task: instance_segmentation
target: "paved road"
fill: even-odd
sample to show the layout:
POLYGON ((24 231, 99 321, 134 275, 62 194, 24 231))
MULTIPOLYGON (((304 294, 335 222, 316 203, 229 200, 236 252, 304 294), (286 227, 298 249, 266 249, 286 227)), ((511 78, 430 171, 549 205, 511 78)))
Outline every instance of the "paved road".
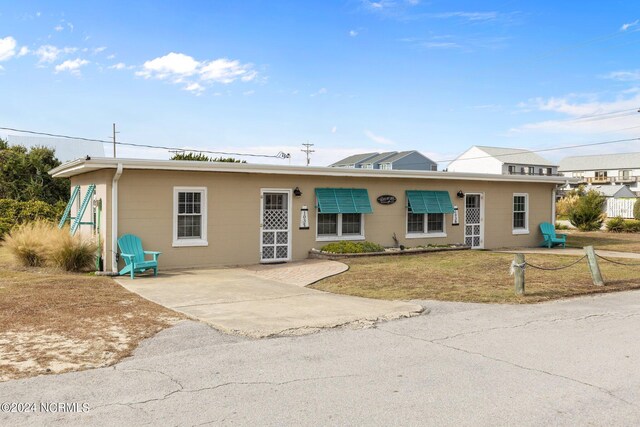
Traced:
POLYGON ((528 306, 507 306, 425 302, 431 313, 417 317, 384 323, 369 329, 335 329, 304 336, 264 339, 249 339, 221 334, 201 323, 186 321, 145 342, 132 357, 115 367, 1 383, 0 402, 87 402, 90 410, 79 414, 0 414, 0 425, 50 425, 61 424, 112 425, 342 425, 639 425, 640 417, 640 292, 626 292, 528 306))

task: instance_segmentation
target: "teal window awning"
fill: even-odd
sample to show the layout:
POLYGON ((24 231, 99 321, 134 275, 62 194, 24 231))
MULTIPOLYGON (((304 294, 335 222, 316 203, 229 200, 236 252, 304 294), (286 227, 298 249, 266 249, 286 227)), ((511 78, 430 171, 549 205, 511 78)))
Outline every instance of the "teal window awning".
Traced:
POLYGON ((420 214, 439 213, 453 213, 454 209, 448 191, 406 191, 409 206, 412 212, 420 214))
POLYGON ((367 189, 331 188, 316 188, 315 190, 319 212, 324 213, 373 213, 369 198, 367 189))

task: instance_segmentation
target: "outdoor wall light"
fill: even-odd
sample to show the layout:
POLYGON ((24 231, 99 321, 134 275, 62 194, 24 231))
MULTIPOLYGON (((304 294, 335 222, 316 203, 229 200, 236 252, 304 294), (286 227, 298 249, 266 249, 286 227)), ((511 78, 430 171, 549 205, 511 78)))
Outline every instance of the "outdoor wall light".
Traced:
POLYGON ((460 198, 464 198, 464 192, 463 194, 462 190, 459 190, 457 193, 457 197, 460 198))
POLYGON ((300 197, 302 194, 301 189, 300 191, 299 187, 297 187, 293 190, 293 194, 297 197, 300 197))

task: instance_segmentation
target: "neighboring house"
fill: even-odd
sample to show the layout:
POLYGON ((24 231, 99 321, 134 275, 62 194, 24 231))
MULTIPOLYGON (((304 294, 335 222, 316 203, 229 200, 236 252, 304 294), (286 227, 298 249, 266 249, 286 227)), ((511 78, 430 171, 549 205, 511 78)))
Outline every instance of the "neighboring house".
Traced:
POLYGON ((585 191, 593 190, 597 191, 607 198, 613 198, 617 199, 624 198, 635 198, 636 194, 626 185, 598 185, 596 186, 589 186, 585 187, 585 191))
MULTIPOLYGON (((539 230, 539 223, 554 221, 554 189, 568 178, 549 176, 539 177, 478 174, 430 171, 374 170, 361 169, 133 159, 93 158, 68 162, 50 171, 53 177, 70 177, 72 189, 79 185, 83 200, 92 183, 96 185, 95 202, 90 206, 101 206, 101 210, 87 210, 78 221, 91 223, 95 215, 101 238, 106 270, 118 271, 117 238, 128 233, 139 235, 146 249, 161 251, 160 263, 163 268, 187 268, 205 266, 281 262, 306 259, 310 250, 335 241, 371 241, 386 246, 394 246, 394 237, 405 246, 464 243, 475 248, 487 248, 536 246, 543 240, 539 230)), ((81 234, 93 233, 94 225, 80 225, 81 234)), ((73 204, 71 216, 77 216, 77 205, 73 204)))
POLYGON ((330 167, 351 168, 361 168, 362 163, 370 159, 379 155, 376 151, 372 153, 368 153, 360 154, 353 155, 341 160, 341 161, 331 164, 330 167))
POLYGON ((535 153, 529 150, 509 148, 481 146, 473 146, 461 154, 448 165, 447 171, 452 172, 463 172, 497 174, 512 175, 543 175, 550 176, 557 175, 558 171, 558 166, 535 153))
POLYGON ((104 157, 105 153, 103 143, 94 141, 89 141, 74 139, 55 138, 35 136, 8 135, 8 141, 9 145, 21 145, 27 148, 42 146, 55 149, 55 157, 63 163, 69 161, 88 156, 93 157, 104 157))
POLYGON ((415 150, 410 151, 358 154, 329 165, 329 167, 341 167, 370 169, 393 170, 412 170, 433 171, 437 171, 437 163, 415 150))
POLYGON ((606 200, 604 209, 607 217, 620 217, 628 219, 634 219, 633 210, 637 199, 635 193, 626 185, 617 185, 612 185, 585 186, 585 191, 596 190, 606 197, 606 200))
POLYGON ((629 185, 632 191, 640 192, 640 153, 634 153, 608 154, 601 155, 573 156, 564 158, 560 162, 559 172, 564 176, 576 178, 585 183, 606 185, 615 184, 622 184, 629 185))

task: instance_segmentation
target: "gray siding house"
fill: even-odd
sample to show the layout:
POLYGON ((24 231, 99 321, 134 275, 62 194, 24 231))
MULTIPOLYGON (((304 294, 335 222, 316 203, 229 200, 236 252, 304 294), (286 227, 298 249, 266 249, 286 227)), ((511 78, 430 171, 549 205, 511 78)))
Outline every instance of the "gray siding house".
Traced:
POLYGON ((620 184, 629 185, 632 191, 640 192, 640 153, 634 153, 605 154, 597 155, 573 156, 564 158, 560 162, 559 172, 565 176, 581 179, 585 183, 596 185, 603 185, 620 184))
POLYGON ((478 146, 473 146, 460 155, 449 164, 447 170, 453 172, 487 173, 492 174, 519 175, 543 175, 550 176, 557 175, 558 171, 558 166, 535 153, 529 150, 500 147, 478 146))
POLYGON ((351 156, 330 165, 328 167, 344 167, 370 169, 391 170, 410 170, 437 171, 437 163, 415 150, 410 151, 375 153, 368 153, 351 156))

